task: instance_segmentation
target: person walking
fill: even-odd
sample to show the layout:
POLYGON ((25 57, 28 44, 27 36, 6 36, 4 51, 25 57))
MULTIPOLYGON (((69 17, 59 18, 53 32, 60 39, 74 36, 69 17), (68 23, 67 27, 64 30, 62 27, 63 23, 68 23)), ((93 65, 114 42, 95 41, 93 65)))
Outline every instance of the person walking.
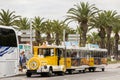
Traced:
POLYGON ((19 70, 22 71, 22 61, 24 52, 23 50, 20 54, 19 59, 19 63, 20 67, 19 70))
POLYGON ((26 68, 26 57, 23 50, 20 54, 19 65, 20 63, 20 71, 24 71, 22 70, 26 68))
POLYGON ((26 69, 26 63, 27 59, 24 53, 23 55, 22 64, 22 68, 25 69, 26 69))

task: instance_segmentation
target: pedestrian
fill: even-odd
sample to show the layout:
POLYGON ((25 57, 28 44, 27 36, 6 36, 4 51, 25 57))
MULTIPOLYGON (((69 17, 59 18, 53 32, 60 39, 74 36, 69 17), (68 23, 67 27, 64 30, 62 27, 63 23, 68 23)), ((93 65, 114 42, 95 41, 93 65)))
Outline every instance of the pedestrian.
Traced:
POLYGON ((27 59, 24 53, 23 55, 22 64, 22 68, 25 69, 26 69, 26 63, 27 59))
POLYGON ((23 69, 22 65, 23 67, 23 64, 22 63, 24 51, 23 50, 20 54, 19 59, 20 71, 24 70, 23 69))

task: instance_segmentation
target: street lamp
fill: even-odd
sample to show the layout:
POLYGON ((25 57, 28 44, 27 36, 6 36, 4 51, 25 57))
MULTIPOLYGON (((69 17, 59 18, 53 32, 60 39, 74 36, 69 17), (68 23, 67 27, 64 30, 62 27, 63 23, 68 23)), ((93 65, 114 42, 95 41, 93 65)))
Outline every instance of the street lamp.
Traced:
POLYGON ((33 52, 33 48, 32 45, 33 47, 32 40, 32 19, 30 17, 30 41, 31 49, 31 53, 33 52))

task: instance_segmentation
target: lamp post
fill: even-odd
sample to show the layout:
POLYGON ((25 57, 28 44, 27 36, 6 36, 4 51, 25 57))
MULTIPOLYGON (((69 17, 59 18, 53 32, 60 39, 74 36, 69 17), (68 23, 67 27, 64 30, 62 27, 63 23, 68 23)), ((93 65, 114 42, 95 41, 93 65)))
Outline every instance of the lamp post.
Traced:
POLYGON ((31 49, 30 50, 32 51, 30 51, 32 55, 33 49, 32 45, 33 47, 32 39, 32 19, 30 17, 30 41, 31 49))

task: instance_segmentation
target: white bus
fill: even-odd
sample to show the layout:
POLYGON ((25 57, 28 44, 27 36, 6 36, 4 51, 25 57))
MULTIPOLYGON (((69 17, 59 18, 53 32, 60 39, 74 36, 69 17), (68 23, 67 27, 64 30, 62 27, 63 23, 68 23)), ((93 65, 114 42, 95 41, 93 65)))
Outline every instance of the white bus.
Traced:
POLYGON ((18 67, 19 63, 19 59, 18 48, 18 42, 17 35, 15 29, 10 26, 9 27, 0 25, 0 77, 4 77, 13 76, 19 73, 18 67))

